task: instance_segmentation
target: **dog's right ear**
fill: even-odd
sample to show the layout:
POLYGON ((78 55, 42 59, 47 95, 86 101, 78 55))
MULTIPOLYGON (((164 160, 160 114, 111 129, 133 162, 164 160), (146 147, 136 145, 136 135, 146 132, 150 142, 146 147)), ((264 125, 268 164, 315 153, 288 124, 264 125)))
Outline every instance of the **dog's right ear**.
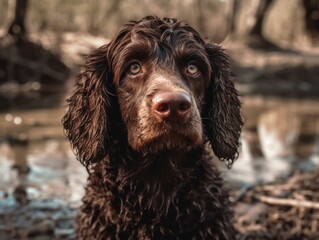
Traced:
POLYGON ((99 48, 87 57, 83 72, 77 76, 75 89, 73 95, 67 100, 68 104, 68 110, 62 120, 62 122, 66 135, 70 141, 73 149, 79 161, 87 167, 89 164, 94 163, 100 160, 106 155, 107 137, 107 115, 110 108, 110 94, 107 88, 108 85, 112 84, 111 73, 107 58, 108 44, 99 48))

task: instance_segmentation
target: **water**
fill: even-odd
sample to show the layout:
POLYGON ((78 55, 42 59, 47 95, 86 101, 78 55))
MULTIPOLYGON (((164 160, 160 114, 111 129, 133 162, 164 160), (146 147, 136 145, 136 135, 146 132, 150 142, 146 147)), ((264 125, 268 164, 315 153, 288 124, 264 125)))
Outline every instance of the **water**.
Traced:
POLYGON ((60 121, 65 109, 56 107, 46 108, 41 109, 13 110, 5 111, 0 114, 0 228, 0 239, 26 239, 30 238, 49 239, 75 239, 74 225, 76 210, 79 206, 81 198, 84 192, 83 186, 87 176, 86 170, 75 158, 63 133, 60 121))
POLYGON ((63 112, 63 108, 52 108, 54 109, 33 110, 19 111, 12 113, 4 113, 0 115, 2 129, 0 137, 3 140, 0 146, 1 155, 0 170, 0 191, 10 195, 15 187, 21 184, 25 186, 30 199, 59 198, 71 201, 78 201, 83 193, 82 186, 86 176, 86 171, 81 164, 77 162, 69 147, 69 144, 64 136, 60 122, 63 112))
POLYGON ((319 99, 303 99, 274 97, 256 96, 247 96, 242 99, 243 108, 242 112, 245 123, 242 139, 241 153, 236 163, 231 171, 226 171, 226 176, 232 185, 241 186, 241 184, 255 184, 273 182, 288 177, 294 170, 313 170, 318 166, 319 146, 319 99))

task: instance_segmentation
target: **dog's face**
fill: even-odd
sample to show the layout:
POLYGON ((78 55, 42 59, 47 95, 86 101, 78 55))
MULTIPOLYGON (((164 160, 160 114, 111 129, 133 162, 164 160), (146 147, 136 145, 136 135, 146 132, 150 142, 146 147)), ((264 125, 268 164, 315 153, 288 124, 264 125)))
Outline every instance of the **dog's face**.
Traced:
POLYGON ((240 114, 240 105, 235 88, 230 79, 231 75, 228 58, 217 45, 206 43, 194 29, 184 23, 171 19, 160 19, 156 17, 147 17, 137 22, 131 22, 107 45, 100 47, 88 57, 84 72, 79 75, 75 92, 69 99, 69 110, 62 120, 68 137, 81 162, 87 164, 101 160, 114 144, 112 137, 124 131, 128 143, 135 151, 156 153, 162 151, 186 151, 199 145, 208 138, 216 155, 220 158, 232 161, 236 157, 242 121, 240 114), (113 114, 118 112, 125 127, 119 129, 115 129, 114 119, 119 119, 113 114), (119 107, 119 111, 111 110, 119 107))
POLYGON ((122 118, 127 128, 128 142, 132 148, 138 151, 158 152, 159 151, 188 149, 195 147, 203 142, 203 130, 201 116, 205 94, 210 82, 211 67, 203 43, 196 40, 188 30, 182 29, 173 30, 169 29, 163 30, 159 28, 144 28, 142 32, 139 25, 135 25, 125 44, 117 45, 117 50, 112 52, 112 69, 116 69, 113 80, 115 85, 122 118), (144 37, 150 34, 152 37, 144 37))

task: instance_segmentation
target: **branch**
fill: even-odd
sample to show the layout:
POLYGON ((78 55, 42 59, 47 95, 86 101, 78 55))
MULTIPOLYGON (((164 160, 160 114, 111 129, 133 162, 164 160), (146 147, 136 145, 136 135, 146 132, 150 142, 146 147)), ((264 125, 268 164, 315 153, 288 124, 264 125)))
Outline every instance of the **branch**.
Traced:
POLYGON ((302 207, 306 208, 319 209, 319 202, 309 201, 305 200, 287 199, 270 197, 258 194, 253 197, 264 203, 271 205, 289 206, 296 207, 302 207))

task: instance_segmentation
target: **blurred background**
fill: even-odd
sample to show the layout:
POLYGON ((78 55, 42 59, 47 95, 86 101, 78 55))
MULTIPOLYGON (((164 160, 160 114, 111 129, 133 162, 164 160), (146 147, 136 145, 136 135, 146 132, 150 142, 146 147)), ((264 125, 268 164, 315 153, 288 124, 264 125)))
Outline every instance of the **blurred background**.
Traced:
POLYGON ((128 20, 137 20, 147 15, 156 15, 160 17, 173 17, 187 22, 201 33, 204 37, 222 45, 233 60, 234 80, 242 101, 242 113, 245 123, 241 139, 242 143, 240 157, 231 170, 227 170, 224 163, 217 162, 231 190, 231 199, 235 205, 235 226, 239 233, 238 239, 319 239, 319 233, 319 61, 319 0, 107 0, 0 0, 0 239, 75 239, 74 224, 75 210, 79 205, 87 175, 85 168, 77 162, 64 135, 60 121, 65 111, 65 100, 72 90, 75 75, 80 71, 86 55, 96 48, 108 42, 128 20))

